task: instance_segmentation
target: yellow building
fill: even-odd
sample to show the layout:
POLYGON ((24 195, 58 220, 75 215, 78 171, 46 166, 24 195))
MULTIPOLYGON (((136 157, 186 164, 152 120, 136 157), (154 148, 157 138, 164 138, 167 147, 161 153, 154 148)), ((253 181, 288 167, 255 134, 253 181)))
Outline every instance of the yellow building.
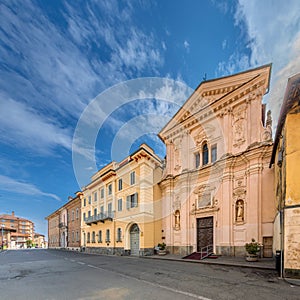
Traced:
POLYGON ((300 277, 300 187, 299 183, 300 173, 300 107, 299 103, 300 99, 300 73, 289 79, 286 90, 279 118, 272 155, 270 166, 274 165, 275 171, 275 189, 276 195, 277 215, 274 224, 275 239, 274 242, 274 249, 282 252, 281 269, 285 276, 293 276, 300 277))
POLYGON ((81 227, 82 234, 81 239, 81 243, 83 251, 93 253, 127 255, 149 255, 153 254, 154 248, 159 242, 162 242, 161 221, 161 211, 160 192, 157 182, 160 181, 162 172, 162 163, 160 159, 148 145, 142 144, 138 150, 126 158, 121 163, 112 162, 93 175, 89 184, 83 188, 84 196, 82 200, 81 207, 82 216, 81 227))

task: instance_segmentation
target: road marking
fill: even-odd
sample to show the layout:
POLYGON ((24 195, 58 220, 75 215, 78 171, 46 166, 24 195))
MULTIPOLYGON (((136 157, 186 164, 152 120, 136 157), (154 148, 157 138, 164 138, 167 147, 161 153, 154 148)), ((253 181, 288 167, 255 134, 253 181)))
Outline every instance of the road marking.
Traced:
POLYGON ((85 263, 83 262, 79 262, 81 261, 77 262, 78 264, 85 265, 85 263))
POLYGON ((203 300, 212 300, 212 299, 202 296, 188 292, 183 291, 166 286, 155 283, 145 280, 141 279, 128 275, 123 274, 116 271, 110 270, 95 266, 91 265, 87 265, 87 266, 100 270, 111 272, 128 279, 131 279, 151 285, 155 287, 159 287, 159 288, 163 289, 186 296, 188 296, 192 298, 203 300))
POLYGON ((99 269, 98 267, 91 265, 87 265, 87 266, 92 268, 99 269))
POLYGON ((75 262, 75 260, 71 259, 70 260, 71 262, 75 262))

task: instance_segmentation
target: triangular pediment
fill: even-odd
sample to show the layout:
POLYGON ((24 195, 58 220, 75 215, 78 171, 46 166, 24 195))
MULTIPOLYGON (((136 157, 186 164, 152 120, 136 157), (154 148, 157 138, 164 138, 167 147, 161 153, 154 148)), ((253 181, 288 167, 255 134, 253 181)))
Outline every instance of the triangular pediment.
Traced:
POLYGON ((200 83, 191 96, 186 101, 174 116, 159 133, 159 137, 163 140, 166 140, 169 135, 174 131, 178 131, 178 129, 184 121, 201 111, 204 111, 211 107, 215 110, 223 104, 228 98, 237 99, 242 96, 252 93, 256 90, 260 89, 260 91, 263 95, 268 92, 271 67, 271 63, 264 66, 233 75, 206 81, 200 83))

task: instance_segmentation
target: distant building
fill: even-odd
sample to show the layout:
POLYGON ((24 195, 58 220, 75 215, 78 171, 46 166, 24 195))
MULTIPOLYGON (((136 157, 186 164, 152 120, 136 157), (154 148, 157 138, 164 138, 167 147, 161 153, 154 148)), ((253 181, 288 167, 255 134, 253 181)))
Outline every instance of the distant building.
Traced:
POLYGON ((300 73, 288 79, 287 85, 284 98, 279 117, 270 165, 275 167, 275 181, 276 203, 277 212, 274 224, 275 237, 274 244, 274 250, 278 250, 282 255, 281 268, 285 276, 294 276, 300 278, 300 186, 299 184, 300 174, 300 84, 300 73))
POLYGON ((60 248, 60 229, 59 231, 60 217, 59 210, 57 210, 45 218, 48 222, 48 248, 60 248))
POLYGON ((74 198, 70 197, 68 202, 65 206, 67 210, 68 221, 67 224, 68 225, 67 232, 67 248, 74 250, 80 250, 81 240, 81 228, 80 230, 81 224, 81 201, 83 197, 83 193, 81 192, 77 192, 75 197, 74 198))
POLYGON ((161 178, 162 170, 162 163, 160 159, 148 145, 142 144, 139 149, 119 163, 113 161, 93 175, 90 183, 83 188, 83 196, 81 204, 82 222, 82 236, 81 243, 84 251, 91 253, 129 255, 149 255, 153 254, 155 246, 162 241, 161 224, 161 199, 160 190, 157 183, 161 178))
POLYGON ((34 223, 31 221, 27 219, 15 216, 14 210, 11 215, 7 214, 4 214, 0 215, 0 220, 1 226, 4 225, 4 226, 7 230, 7 232, 10 231, 10 244, 7 245, 8 248, 16 249, 17 248, 26 248, 27 246, 26 241, 31 240, 29 241, 33 241, 34 235, 34 223), (14 229, 12 230, 9 229, 14 229))
POLYGON ((0 249, 11 249, 11 234, 12 232, 16 232, 16 229, 5 227, 5 225, 3 224, 1 224, 0 231, 0 249))
POLYGON ((265 107, 262 103, 262 98, 268 91, 271 65, 267 65, 230 76, 202 82, 175 115, 161 131, 158 135, 166 145, 167 150, 165 171, 160 186, 162 190, 162 212, 163 218, 162 227, 168 251, 184 256, 193 252, 212 252, 223 255, 245 256, 245 244, 253 238, 263 245, 262 256, 272 258, 273 224, 275 212, 273 184, 274 180, 273 172, 268 167, 272 151, 271 115, 266 119, 265 107))
POLYGON ((54 212, 45 218, 48 222, 48 248, 66 248, 74 250, 80 250, 80 239, 81 213, 80 213, 82 193, 77 191, 76 197, 69 197, 68 202, 54 212))
POLYGON ((33 244, 35 247, 40 248, 46 248, 46 244, 45 237, 43 234, 35 233, 34 235, 33 244))

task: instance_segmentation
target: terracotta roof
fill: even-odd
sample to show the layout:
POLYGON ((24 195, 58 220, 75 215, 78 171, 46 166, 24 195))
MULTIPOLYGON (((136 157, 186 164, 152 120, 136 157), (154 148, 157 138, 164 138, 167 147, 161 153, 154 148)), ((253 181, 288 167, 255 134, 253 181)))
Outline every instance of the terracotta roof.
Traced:
POLYGON ((286 117, 286 116, 293 106, 297 101, 300 102, 300 73, 299 73, 294 76, 289 78, 288 81, 285 93, 283 102, 281 108, 278 121, 275 137, 270 164, 269 167, 271 167, 274 162, 278 145, 279 143, 280 137, 285 123, 286 117))

